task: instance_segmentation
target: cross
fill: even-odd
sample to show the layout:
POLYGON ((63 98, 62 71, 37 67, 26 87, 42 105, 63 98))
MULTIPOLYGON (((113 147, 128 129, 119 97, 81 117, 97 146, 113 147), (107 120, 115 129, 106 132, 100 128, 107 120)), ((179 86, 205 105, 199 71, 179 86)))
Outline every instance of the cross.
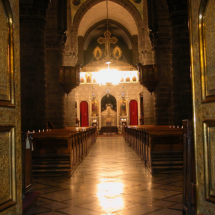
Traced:
POLYGON ((116 37, 112 37, 111 39, 111 33, 107 30, 104 34, 105 37, 103 38, 101 37, 97 39, 97 42, 100 44, 104 44, 105 42, 105 57, 108 59, 110 56, 110 44, 113 43, 111 44, 116 44, 118 40, 116 37))

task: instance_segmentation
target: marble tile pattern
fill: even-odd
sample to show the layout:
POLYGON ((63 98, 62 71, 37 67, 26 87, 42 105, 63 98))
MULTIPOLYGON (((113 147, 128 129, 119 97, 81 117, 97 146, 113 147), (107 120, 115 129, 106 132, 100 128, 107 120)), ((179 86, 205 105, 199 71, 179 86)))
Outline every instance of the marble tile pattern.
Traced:
POLYGON ((37 214, 48 215, 58 215, 62 214, 75 215, 141 215, 145 214, 156 215, 178 215, 182 214, 182 172, 162 172, 152 176, 139 157, 126 144, 123 137, 99 137, 96 143, 88 155, 75 171, 71 178, 62 175, 41 177, 34 177, 34 189, 40 193, 38 201, 26 214, 29 215, 37 214))

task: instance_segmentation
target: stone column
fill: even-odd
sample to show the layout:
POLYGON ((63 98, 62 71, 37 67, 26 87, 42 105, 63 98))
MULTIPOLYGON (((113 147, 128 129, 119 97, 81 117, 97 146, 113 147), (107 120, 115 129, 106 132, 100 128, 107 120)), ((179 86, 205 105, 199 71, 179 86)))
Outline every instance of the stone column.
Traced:
POLYGON ((191 89, 190 66, 189 43, 188 20, 188 15, 187 0, 168 0, 169 9, 170 15, 171 39, 172 68, 172 75, 173 89, 172 93, 173 99, 173 123, 176 125, 182 125, 182 119, 192 119, 192 102, 191 89))
POLYGON ((130 103, 129 98, 126 98, 126 106, 127 120, 127 125, 130 125, 130 121, 129 108, 129 101, 130 103))
POLYGON ((49 0, 39 0, 34 4, 30 1, 28 2, 24 1, 20 1, 20 56, 21 78, 21 98, 22 102, 21 111, 22 131, 44 129, 46 128, 46 93, 45 60, 45 28, 46 20, 45 22, 46 9, 48 5, 49 0))
POLYGON ((84 37, 80 36, 78 38, 78 64, 83 65, 84 65, 84 37))
POLYGON ((131 42, 132 40, 132 50, 133 60, 133 64, 136 68, 136 64, 139 62, 139 58, 138 43, 138 36, 137 35, 133 35, 132 38, 131 42))
POLYGON ((141 111, 141 105, 140 98, 138 95, 138 102, 137 100, 138 104, 138 125, 140 125, 141 111))
POLYGON ((154 108, 155 112, 154 124, 157 125, 167 125, 172 124, 172 94, 171 69, 171 59, 170 46, 156 46, 154 49, 154 54, 155 64, 159 65, 159 73, 160 71, 159 77, 159 81, 155 89, 154 94, 154 108))
POLYGON ((118 96, 117 98, 117 102, 116 100, 117 104, 117 127, 119 127, 119 119, 120 113, 119 104, 119 100, 120 100, 118 96))
POLYGON ((88 110, 89 122, 89 126, 92 126, 92 100, 90 97, 89 99, 88 102, 89 100, 88 105, 88 110))
POLYGON ((59 66, 62 66, 63 62, 63 50, 62 48, 58 48, 50 47, 47 43, 47 49, 46 47, 47 52, 46 56, 47 84, 47 121, 49 121, 57 128, 63 128, 65 125, 65 114, 64 109, 65 107, 64 96, 66 96, 64 91, 62 87, 58 82, 58 81, 59 66))
POLYGON ((165 125, 172 124, 172 94, 171 65, 171 60, 170 37, 170 30, 168 16, 168 6, 166 0, 158 0, 160 1, 152 0, 148 0, 148 23, 150 31, 150 38, 152 45, 153 49, 153 53, 154 63, 159 66, 159 81, 155 89, 154 94, 154 125, 165 125))
POLYGON ((98 116, 100 117, 98 117, 99 121, 99 129, 101 129, 101 97, 98 97, 99 108, 99 112, 98 116))
MULTIPOLYGON (((77 117, 79 120, 80 121, 80 102, 78 98, 77 100, 77 117)), ((79 123, 80 126, 80 122, 79 123)))
POLYGON ((64 96, 66 96, 64 91, 62 87, 58 82, 59 66, 63 66, 64 45, 66 41, 66 36, 64 32, 66 31, 66 25, 64 19, 66 12, 66 7, 65 0, 61 1, 56 0, 52 0, 47 11, 47 16, 46 39, 46 66, 47 88, 47 121, 49 121, 57 128, 65 128, 65 103, 64 96))

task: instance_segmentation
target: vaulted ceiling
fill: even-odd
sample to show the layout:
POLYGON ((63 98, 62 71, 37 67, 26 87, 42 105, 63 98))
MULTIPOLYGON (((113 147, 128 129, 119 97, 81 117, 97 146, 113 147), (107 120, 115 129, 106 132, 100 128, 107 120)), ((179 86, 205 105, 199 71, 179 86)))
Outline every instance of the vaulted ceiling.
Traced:
MULTIPOLYGON (((129 32, 132 35, 138 35, 138 30, 134 19, 130 13, 123 7, 115 2, 109 1, 108 4, 109 19, 113 20, 119 23, 125 27, 129 32)), ((107 15, 106 2, 104 1, 95 5, 87 11, 87 12, 83 17, 80 23, 78 31, 78 36, 82 36, 84 37, 89 28, 102 20, 106 19, 107 15)))

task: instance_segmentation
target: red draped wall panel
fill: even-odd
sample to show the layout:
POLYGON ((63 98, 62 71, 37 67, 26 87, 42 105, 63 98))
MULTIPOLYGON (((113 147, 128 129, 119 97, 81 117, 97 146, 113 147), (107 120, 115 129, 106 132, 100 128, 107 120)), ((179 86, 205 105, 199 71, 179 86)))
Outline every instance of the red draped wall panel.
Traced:
POLYGON ((129 105, 130 107, 130 125, 138 125, 138 104, 136 100, 131 100, 129 105))
POLYGON ((88 119, 88 103, 86 101, 82 101, 80 104, 80 123, 81 127, 85 127, 89 126, 88 119))

